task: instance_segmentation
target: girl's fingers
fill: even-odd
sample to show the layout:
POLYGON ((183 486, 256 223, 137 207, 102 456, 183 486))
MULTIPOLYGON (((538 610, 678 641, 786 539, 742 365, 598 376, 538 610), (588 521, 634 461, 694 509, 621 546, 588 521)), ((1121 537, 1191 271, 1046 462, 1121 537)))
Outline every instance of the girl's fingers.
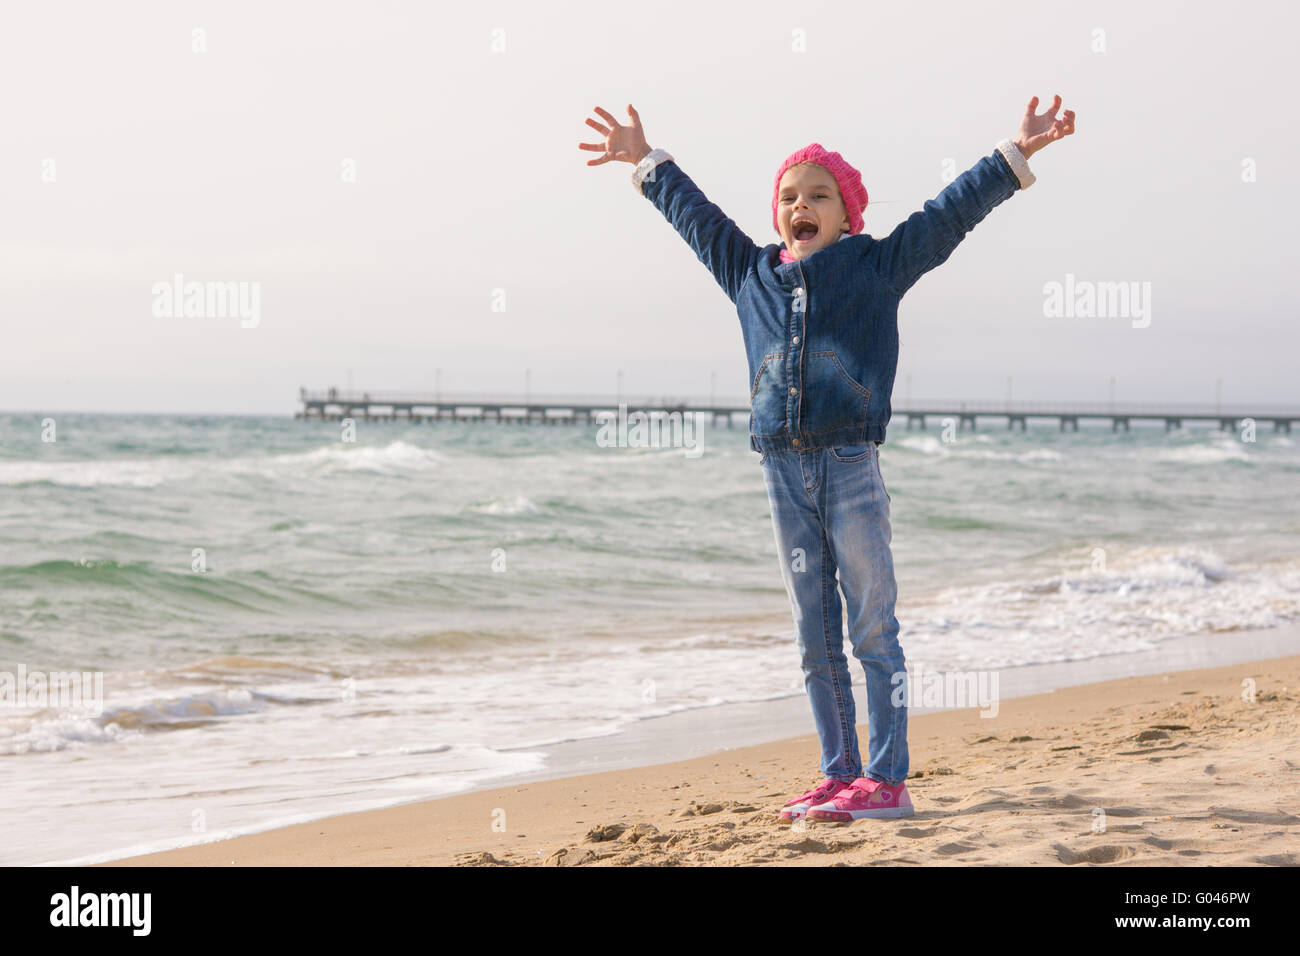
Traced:
POLYGON ((591 166, 598 165, 610 161, 611 157, 609 155, 605 155, 589 161, 585 165, 591 166))
POLYGON ((580 149, 603 152, 605 151, 605 146, 602 144, 595 144, 581 143, 578 144, 580 149))
POLYGON ((1032 116, 1037 107, 1039 100, 1037 96, 1033 96, 1026 107, 1026 114, 1032 116))
POLYGON ((607 136, 610 134, 610 130, 605 127, 591 118, 587 118, 584 122, 600 133, 607 136))
POLYGON ((639 115, 632 105, 628 103, 627 110, 635 125, 639 130, 641 126, 639 115))
POLYGON ((619 125, 616 119, 606 111, 599 107, 594 107, 594 111, 600 115, 606 122, 615 127, 619 125))

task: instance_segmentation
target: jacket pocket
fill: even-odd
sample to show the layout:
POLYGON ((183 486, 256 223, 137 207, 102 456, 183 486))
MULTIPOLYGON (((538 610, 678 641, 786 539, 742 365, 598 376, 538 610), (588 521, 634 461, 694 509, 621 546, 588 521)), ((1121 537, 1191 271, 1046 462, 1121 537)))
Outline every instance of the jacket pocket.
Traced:
POLYGON ((762 362, 756 373, 752 384, 750 398, 751 404, 757 393, 759 385, 770 361, 779 357, 780 353, 770 353, 764 357, 762 362))
POLYGON ((785 368, 785 353, 778 352, 766 355, 755 375, 751 391, 750 401, 753 420, 753 430, 756 434, 775 435, 784 431, 786 416, 785 368))
POLYGON ((805 381, 806 419, 808 431, 814 433, 849 427, 865 427, 868 417, 868 405, 871 392, 851 377, 832 350, 807 353, 807 369, 805 381))

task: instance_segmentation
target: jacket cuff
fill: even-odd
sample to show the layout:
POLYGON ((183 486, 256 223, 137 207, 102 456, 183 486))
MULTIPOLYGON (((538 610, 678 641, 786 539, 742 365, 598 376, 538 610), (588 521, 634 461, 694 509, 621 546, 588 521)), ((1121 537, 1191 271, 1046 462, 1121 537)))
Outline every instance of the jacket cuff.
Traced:
POLYGON ((1036 176, 1030 171, 1027 159, 1010 139, 1004 139, 998 143, 996 148, 1002 155, 1007 162, 1018 181, 1021 189, 1026 189, 1036 181, 1036 176))
POLYGON ((632 174, 632 183, 638 194, 644 195, 642 183, 647 178, 654 182, 653 171, 659 163, 673 160, 672 155, 665 150, 656 148, 651 150, 636 166, 632 174))

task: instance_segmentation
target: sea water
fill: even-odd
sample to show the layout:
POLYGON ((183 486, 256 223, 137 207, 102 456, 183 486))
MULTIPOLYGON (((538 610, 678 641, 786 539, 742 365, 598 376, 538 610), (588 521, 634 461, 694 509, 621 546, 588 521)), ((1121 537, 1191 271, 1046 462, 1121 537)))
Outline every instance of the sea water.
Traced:
MULTIPOLYGON (((802 677, 760 469, 743 427, 704 429, 703 449, 608 446, 595 427, 358 421, 354 437, 335 423, 278 417, 54 415, 54 435, 37 414, 0 414, 0 673, 72 671, 100 675, 103 709, 79 711, 8 700, 0 710, 0 864, 87 860, 167 847, 329 815, 439 796, 545 769, 548 744, 616 734, 636 721, 679 711, 804 694, 802 677)), ((908 432, 898 420, 879 454, 892 512, 900 637, 910 665, 930 670, 1003 668, 1149 651, 1173 637, 1268 628, 1300 620, 1300 452, 1291 436, 1261 429, 1252 441, 1207 427, 1006 431, 908 432)))

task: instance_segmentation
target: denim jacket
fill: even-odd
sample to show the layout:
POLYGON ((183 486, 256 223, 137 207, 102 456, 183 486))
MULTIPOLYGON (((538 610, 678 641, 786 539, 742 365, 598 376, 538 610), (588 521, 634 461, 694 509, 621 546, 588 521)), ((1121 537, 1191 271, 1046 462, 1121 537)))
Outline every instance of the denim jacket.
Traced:
POLYGON ((883 442, 891 415, 891 396, 898 360, 898 302, 923 274, 944 262, 959 242, 993 208, 1035 180, 1022 153, 1008 140, 1003 140, 991 154, 982 158, 881 240, 866 234, 846 235, 802 260, 783 264, 778 257, 784 243, 759 247, 701 191, 665 150, 655 148, 633 171, 633 186, 654 204, 693 249, 738 310, 751 383, 750 446, 759 452, 883 442))

